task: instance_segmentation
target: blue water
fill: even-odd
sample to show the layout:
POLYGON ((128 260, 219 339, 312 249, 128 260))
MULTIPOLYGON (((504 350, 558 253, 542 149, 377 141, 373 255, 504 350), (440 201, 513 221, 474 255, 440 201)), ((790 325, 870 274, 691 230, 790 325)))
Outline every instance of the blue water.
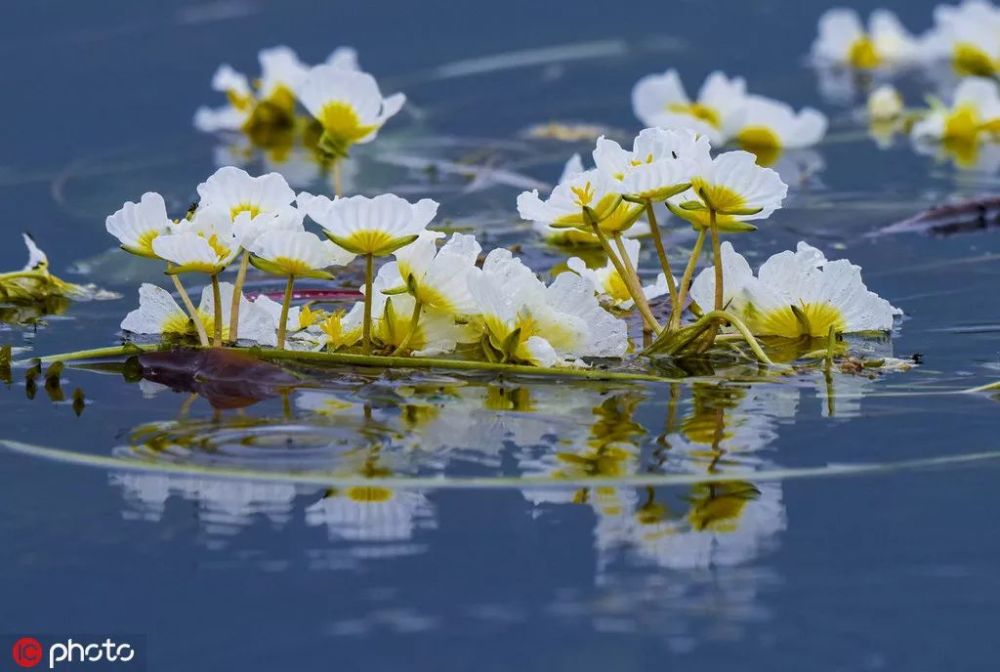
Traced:
MULTIPOLYGON (((538 270, 564 261, 566 253, 540 244, 514 213, 515 186, 406 169, 399 157, 417 157, 502 168, 550 184, 569 155, 591 144, 532 140, 524 129, 548 121, 581 122, 636 132, 627 96, 637 77, 674 66, 692 90, 714 68, 746 76, 752 90, 826 111, 833 119, 829 139, 803 160, 823 167, 794 187, 785 208, 740 244, 755 263, 803 238, 863 266, 867 284, 908 313, 891 342, 868 346, 904 359, 921 352, 922 366, 870 379, 837 372, 829 384, 816 371, 750 384, 756 369, 730 367, 731 384, 700 378, 671 385, 549 382, 419 373, 312 372, 315 389, 268 396, 239 410, 213 409, 210 400, 110 373, 71 368, 61 382, 66 399, 79 386, 87 399, 81 415, 40 387, 29 400, 21 370, 0 397, 4 438, 110 461, 97 467, 0 450, 0 635, 114 634, 143 640, 151 670, 285 669, 584 670, 695 669, 728 666, 757 670, 988 670, 996 668, 993 618, 1000 607, 997 459, 913 467, 910 463, 996 450, 997 400, 952 392, 995 380, 1000 369, 996 233, 979 230, 950 235, 865 235, 944 200, 996 192, 995 175, 963 172, 914 152, 905 139, 879 150, 847 108, 824 101, 805 60, 822 2, 603 3, 323 3, 238 0, 205 4, 36 2, 11 5, 0 28, 0 82, 7 95, 0 135, 0 216, 5 223, 2 269, 23 264, 17 232, 29 229, 67 279, 94 282, 125 295, 120 301, 80 304, 34 328, 6 327, 1 339, 40 354, 112 344, 140 281, 160 281, 159 269, 114 251, 103 217, 146 190, 158 190, 181 212, 216 165, 217 140, 192 129, 194 108, 220 102, 207 85, 218 62, 254 72, 256 49, 285 42, 314 62, 342 43, 358 47, 363 66, 411 98, 411 110, 356 159, 355 190, 432 196, 449 224, 475 231, 486 247, 519 241, 538 270), (444 477, 447 486, 375 487, 365 496, 390 500, 374 514, 349 498, 350 480, 369 477, 444 477), (456 62, 559 45, 575 46, 520 67, 456 62), (285 477, 288 471, 334 473, 335 484, 285 477), (839 476, 835 465, 876 465, 886 469, 839 476), (574 485, 539 487, 537 478, 555 474, 574 485), (653 486, 614 483, 614 478, 646 475, 653 486), (151 468, 123 471, 121 461, 139 456, 151 468), (226 469, 255 470, 257 478, 224 478, 226 469)), ((897 2, 895 8, 914 31, 928 27, 932 2, 897 2)), ((900 85, 914 103, 928 84, 912 76, 900 85)), ((676 229, 670 240, 681 249, 691 240, 676 229)))

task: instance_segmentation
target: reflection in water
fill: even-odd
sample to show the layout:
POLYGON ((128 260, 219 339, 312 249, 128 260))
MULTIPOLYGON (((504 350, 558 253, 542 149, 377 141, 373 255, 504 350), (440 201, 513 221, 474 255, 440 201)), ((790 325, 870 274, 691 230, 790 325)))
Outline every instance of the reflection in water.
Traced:
MULTIPOLYGON (((674 648, 683 649, 700 636, 738 638, 747 622, 768 615, 756 601, 779 578, 762 563, 778 545, 787 521, 781 481, 755 481, 754 473, 777 465, 774 447, 781 426, 803 413, 800 392, 813 387, 839 394, 848 385, 859 398, 871 380, 836 369, 828 381, 814 371, 769 383, 726 383, 699 381, 656 388, 603 383, 477 381, 430 373, 405 377, 345 375, 326 381, 323 388, 287 389, 256 396, 256 406, 207 409, 197 395, 181 392, 177 419, 136 426, 114 452, 118 457, 205 468, 205 473, 181 474, 126 472, 111 474, 111 483, 123 491, 126 519, 160 523, 177 506, 194 509, 204 545, 216 551, 229 550, 237 533, 262 525, 287 535, 297 528, 322 532, 320 546, 289 545, 288 554, 303 557, 312 569, 356 569, 360 563, 424 553, 435 543, 443 503, 434 491, 387 486, 384 479, 404 477, 545 477, 552 485, 524 487, 521 493, 537 529, 583 512, 591 524, 592 585, 549 595, 549 610, 567 619, 588 619, 592 628, 661 631, 674 648), (357 477, 357 484, 332 488, 281 481, 221 479, 210 472, 222 468, 357 477), (703 474, 711 479, 688 486, 652 487, 618 486, 607 480, 644 474, 703 474), (586 480, 597 477, 603 482, 588 488, 586 480)), ((836 414, 850 405, 836 400, 836 414)), ((819 409, 808 403, 808 412, 819 417, 819 409)), ((191 389, 173 382, 173 390, 191 389)))

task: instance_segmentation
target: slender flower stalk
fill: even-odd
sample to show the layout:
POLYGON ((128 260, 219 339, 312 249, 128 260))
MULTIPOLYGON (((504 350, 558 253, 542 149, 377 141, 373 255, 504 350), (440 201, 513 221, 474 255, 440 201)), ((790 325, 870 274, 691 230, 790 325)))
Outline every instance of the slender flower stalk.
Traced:
POLYGON ((336 197, 343 197, 342 182, 342 174, 341 159, 333 159, 332 169, 334 193, 336 197))
POLYGON ((222 347, 223 327, 221 297, 221 292, 217 273, 210 276, 213 294, 214 328, 213 343, 214 347, 222 347))
POLYGON ((237 273, 234 289, 233 298, 231 303, 230 320, 229 342, 236 344, 238 340, 238 331, 240 304, 242 295, 242 289, 244 285, 249 263, 250 251, 244 250, 242 254, 240 264, 237 273))
MULTIPOLYGON (((636 304, 642 314, 652 316, 652 312, 650 308, 643 289, 636 269, 632 263, 625 246, 622 236, 620 232, 615 232, 613 236, 619 255, 620 260, 628 275, 628 278, 623 278, 627 285, 631 285, 631 294, 639 298, 636 304)), ((654 322, 657 326, 655 332, 659 332, 659 326, 654 317, 654 322)))
POLYGON ((604 233, 600 228, 596 217, 590 208, 583 207, 583 216, 589 223, 603 250, 624 282, 644 321, 646 328, 655 333, 659 333, 660 327, 644 302, 644 296, 641 290, 637 291, 634 285, 630 280, 631 276, 611 247, 604 233))
POLYGON ((709 204, 710 230, 712 242, 713 258, 715 277, 715 292, 714 311, 721 311, 724 309, 723 302, 724 290, 721 246, 717 223, 717 216, 715 208, 709 204))
POLYGON ((672 307, 677 304, 678 295, 677 288, 663 242, 661 233, 654 210, 653 203, 649 198, 644 201, 648 221, 654 244, 668 287, 672 307))
POLYGON ((365 256, 365 284, 364 307, 363 332, 363 346, 365 354, 371 354, 371 334, 372 312, 373 284, 373 263, 374 255, 368 252, 365 256))
POLYGON ((689 290, 696 265, 701 255, 707 230, 702 227, 699 231, 687 265, 683 274, 678 291, 678 301, 672 307, 668 329, 674 331, 679 328, 684 304, 687 298, 687 294, 689 290))
POLYGON ((199 338, 200 345, 203 347, 209 347, 209 342, 208 335, 195 307, 189 295, 180 280, 179 276, 175 274, 171 274, 170 276, 185 308, 187 311, 194 325, 199 338))
POLYGON ((286 339, 288 316, 290 306, 293 294, 294 280, 294 275, 288 275, 282 303, 277 336, 277 349, 284 349, 286 339))

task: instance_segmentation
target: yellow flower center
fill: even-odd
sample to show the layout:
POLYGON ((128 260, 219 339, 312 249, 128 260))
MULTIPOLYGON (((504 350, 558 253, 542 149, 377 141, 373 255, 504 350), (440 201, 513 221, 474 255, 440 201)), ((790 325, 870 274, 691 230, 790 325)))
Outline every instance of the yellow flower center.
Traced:
POLYGON ((251 218, 256 218, 262 211, 258 205, 247 203, 241 203, 230 208, 230 219, 235 220, 238 216, 244 212, 249 213, 251 218))
POLYGON ((997 64, 991 57, 977 46, 970 43, 957 43, 954 47, 952 59, 953 67, 960 76, 975 76, 990 77, 997 72, 997 64))
POLYGON ((748 205, 742 195, 726 186, 709 183, 699 177, 694 177, 691 182, 692 189, 700 196, 706 198, 711 205, 718 211, 733 211, 747 209, 748 205))
POLYGON ((781 155, 781 141, 778 135, 770 128, 763 126, 748 126, 739 133, 737 139, 742 148, 755 154, 757 158, 758 165, 766 167, 774 164, 781 155))
POLYGON ((136 242, 136 249, 151 256, 155 256, 152 247, 152 243, 160 234, 160 232, 156 230, 149 230, 142 233, 138 238, 136 242))
POLYGON ((296 97, 292 90, 288 87, 283 85, 278 85, 265 101, 281 110, 290 117, 294 115, 296 104, 296 97))
POLYGON ((853 68, 868 70, 878 67, 881 61, 881 58, 872 39, 867 36, 864 36, 857 39, 851 46, 848 53, 848 61, 853 68))
POLYGON ((975 141, 981 127, 978 111, 975 105, 966 103, 958 106, 951 111, 945 121, 944 132, 944 138, 952 140, 965 141, 975 141))
POLYGON ((281 270, 285 276, 304 275, 316 270, 313 266, 302 260, 288 257, 276 257, 270 261, 274 267, 281 270))
POLYGON ((674 113, 691 116, 704 122, 717 129, 722 128, 721 115, 713 108, 696 102, 694 103, 672 103, 667 105, 667 110, 674 113))
POLYGON ((625 283, 616 271, 612 271, 607 277, 604 284, 604 291, 617 303, 622 303, 632 300, 631 295, 625 283))
POLYGON ((219 240, 217 235, 213 233, 207 240, 207 242, 217 256, 221 259, 228 257, 231 253, 231 248, 227 246, 219 240))
POLYGON ((756 334, 795 338, 803 336, 826 337, 833 326, 835 333, 842 333, 846 327, 846 320, 838 308, 826 302, 820 303, 805 303, 798 305, 798 316, 790 306, 761 313, 756 311, 752 305, 746 309, 750 329, 756 334))
POLYGON ((378 127, 374 125, 362 125, 357 113, 349 103, 337 101, 326 104, 322 109, 319 118, 324 128, 325 132, 335 140, 345 145, 349 145, 363 139, 372 133, 378 127))
POLYGON ((590 182, 588 180, 583 187, 571 187, 570 189, 576 197, 576 203, 582 208, 590 205, 595 195, 595 192, 590 182))
POLYGON ((363 503, 382 503, 387 502, 393 499, 393 493, 390 489, 372 486, 359 486, 350 488, 344 492, 348 498, 356 502, 363 503))
POLYGON ((325 312, 321 310, 313 311, 308 305, 301 307, 299 319, 299 329, 305 329, 321 320, 325 316, 325 312))

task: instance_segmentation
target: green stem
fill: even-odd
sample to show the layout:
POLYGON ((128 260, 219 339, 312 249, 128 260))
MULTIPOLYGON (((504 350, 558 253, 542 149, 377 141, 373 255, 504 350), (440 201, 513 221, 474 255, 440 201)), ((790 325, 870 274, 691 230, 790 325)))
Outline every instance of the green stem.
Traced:
POLYGON ((286 283, 279 320, 277 339, 277 348, 282 351, 285 346, 287 327, 288 314, 293 294, 294 275, 289 275, 286 283))
MULTIPOLYGON (((508 364, 470 360, 418 357, 406 357, 272 349, 223 347, 223 351, 240 353, 266 361, 290 361, 316 365, 350 366, 407 369, 436 369, 500 373, 532 376, 581 379, 599 381, 681 382, 681 380, 640 373, 591 369, 580 369, 508 364)), ((40 358, 41 362, 92 360, 132 356, 138 353, 171 351, 171 348, 158 345, 129 345, 106 347, 51 355, 40 358)))
POLYGON ((678 292, 678 302, 672 306, 671 316, 668 329, 673 331, 679 328, 684 304, 696 266, 701 254, 707 230, 703 228, 700 229, 682 278, 678 292))
POLYGON ((619 253, 622 264, 628 274, 628 278, 623 278, 627 285, 631 282, 633 295, 639 298, 642 303, 636 302, 641 314, 651 316, 656 326, 655 332, 659 334, 660 326, 653 316, 640 281, 637 271, 632 262, 629 256, 620 232, 614 233, 614 240, 619 253))
POLYGON ((834 357, 836 338, 836 334, 834 325, 830 325, 828 332, 828 340, 825 358, 824 359, 824 369, 828 372, 832 369, 834 357))
POLYGON ((249 263, 250 252, 244 249, 238 270, 235 282, 230 312, 229 335, 228 341, 234 343, 238 341, 238 334, 239 316, 243 285, 244 285, 249 263))
POLYGON ((363 348, 365 354, 371 354, 371 326, 372 320, 371 315, 372 311, 373 275, 373 253, 367 253, 365 263, 365 285, 364 308, 363 331, 363 348))
POLYGON ((177 273, 170 276, 185 308, 194 324, 201 346, 204 347, 209 347, 209 339, 204 325, 197 310, 193 304, 189 295, 183 286, 177 273))
POLYGON ((214 321, 214 332, 213 345, 216 347, 222 347, 222 332, 223 328, 220 286, 217 273, 210 276, 211 280, 213 295, 214 321))
POLYGON ((722 311, 724 308, 723 302, 724 298, 724 285, 721 246, 717 223, 716 209, 709 207, 710 219, 710 227, 714 264, 715 288, 715 300, 714 311, 722 311))
POLYGON ((393 350, 392 355, 395 356, 402 354, 406 349, 417 330, 418 324, 422 309, 422 302, 416 298, 414 300, 414 307, 412 312, 407 334, 396 348, 393 350))
POLYGON ((333 175, 333 185, 336 198, 342 196, 342 174, 341 163, 342 159, 338 158, 333 161, 332 169, 333 175))
POLYGON ((672 307, 677 304, 678 296, 677 289, 668 258, 666 254, 660 229, 656 218, 652 201, 646 199, 645 206, 648 220, 653 239, 654 244, 668 287, 672 307))
POLYGON ((648 309, 643 310, 644 305, 637 296, 634 287, 629 281, 629 274, 610 246, 606 237, 599 227, 598 223, 589 208, 583 208, 584 216, 589 222, 595 235, 600 243, 603 250, 613 265, 625 284, 642 317, 647 328, 659 334, 660 327, 648 309))

